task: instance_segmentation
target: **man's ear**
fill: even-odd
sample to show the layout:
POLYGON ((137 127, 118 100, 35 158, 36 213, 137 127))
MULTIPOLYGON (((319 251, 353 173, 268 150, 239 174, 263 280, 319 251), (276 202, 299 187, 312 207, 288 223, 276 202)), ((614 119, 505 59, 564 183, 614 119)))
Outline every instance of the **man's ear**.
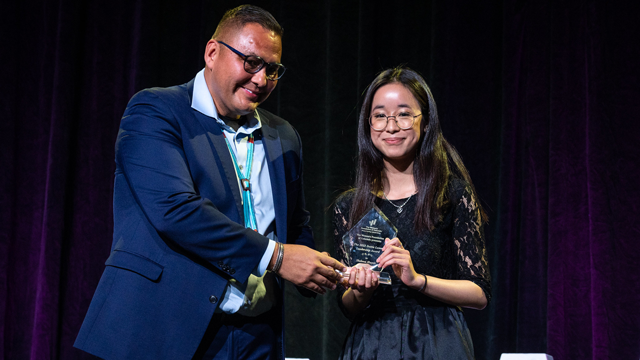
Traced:
POLYGON ((210 40, 209 40, 205 48, 204 58, 206 66, 209 69, 213 69, 213 65, 215 61, 215 59, 218 55, 220 50, 220 45, 216 40, 212 39, 210 40))

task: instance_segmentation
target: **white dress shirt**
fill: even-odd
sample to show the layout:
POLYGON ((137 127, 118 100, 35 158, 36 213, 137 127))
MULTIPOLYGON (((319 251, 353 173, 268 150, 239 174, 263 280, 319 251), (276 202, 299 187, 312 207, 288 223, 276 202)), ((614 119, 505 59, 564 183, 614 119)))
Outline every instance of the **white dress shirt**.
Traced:
MULTIPOLYGON (((245 285, 232 280, 228 286, 219 307, 222 312, 229 313, 241 312, 243 315, 256 316, 267 310, 265 307, 270 307, 270 296, 274 294, 262 294, 265 285, 274 286, 275 282, 262 284, 262 280, 275 248, 275 215, 273 195, 264 145, 261 136, 254 136, 254 152, 250 178, 252 199, 259 233, 264 235, 270 239, 268 246, 261 260, 245 285), (260 301, 264 304, 256 304, 260 301)), ((248 141, 250 134, 261 128, 261 122, 256 112, 247 116, 247 121, 236 132, 219 118, 215 105, 205 81, 203 68, 195 77, 192 103, 191 107, 215 121, 219 124, 232 149, 235 154, 238 164, 243 172, 247 157, 248 141)), ((238 178, 238 189, 241 190, 240 179, 238 178)))

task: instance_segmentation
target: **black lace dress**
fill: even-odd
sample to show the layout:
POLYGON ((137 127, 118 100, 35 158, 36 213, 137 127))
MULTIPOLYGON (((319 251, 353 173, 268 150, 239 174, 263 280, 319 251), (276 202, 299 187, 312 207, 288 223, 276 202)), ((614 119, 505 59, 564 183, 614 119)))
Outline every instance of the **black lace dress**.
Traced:
MULTIPOLYGON (((340 356, 342 360, 372 359, 473 359, 474 355, 471 337, 461 309, 441 302, 420 293, 406 286, 389 270, 393 281, 392 285, 379 285, 366 308, 354 317, 350 317, 352 324, 340 356)), ((415 197, 410 198, 400 214, 396 208, 386 200, 378 198, 376 204, 398 229, 398 238, 410 253, 416 272, 444 279, 470 280, 482 288, 488 300, 490 300, 490 277, 486 257, 484 234, 477 203, 467 183, 459 180, 453 180, 450 184, 449 197, 451 205, 438 226, 431 232, 416 234, 413 227, 416 202, 415 197)), ((338 199, 334 208, 334 238, 338 261, 345 261, 342 237, 347 231, 348 217, 354 192, 347 192, 338 199)), ((341 288, 338 292, 338 302, 345 315, 349 316, 342 305, 341 297, 345 290, 341 288)), ((395 205, 401 205, 405 200, 394 200, 395 205)))

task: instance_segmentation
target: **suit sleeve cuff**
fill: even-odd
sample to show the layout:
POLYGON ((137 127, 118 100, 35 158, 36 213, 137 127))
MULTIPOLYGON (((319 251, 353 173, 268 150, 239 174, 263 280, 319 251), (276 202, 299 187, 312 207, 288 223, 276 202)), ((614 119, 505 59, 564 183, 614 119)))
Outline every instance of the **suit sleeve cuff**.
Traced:
POLYGON ((276 242, 275 241, 270 239, 269 243, 261 260, 258 266, 257 271, 259 276, 263 276, 266 271, 275 249, 276 242))

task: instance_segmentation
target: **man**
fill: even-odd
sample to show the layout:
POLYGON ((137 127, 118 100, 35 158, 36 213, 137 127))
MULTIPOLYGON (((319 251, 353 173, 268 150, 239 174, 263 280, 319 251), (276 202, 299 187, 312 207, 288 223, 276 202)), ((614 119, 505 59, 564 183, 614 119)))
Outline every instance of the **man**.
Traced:
POLYGON ((301 147, 297 132, 283 119, 257 108, 272 92, 285 69, 280 63, 282 29, 271 14, 257 7, 244 5, 226 12, 205 50, 205 68, 189 83, 180 86, 144 90, 132 98, 123 116, 116 146, 116 174, 114 192, 114 234, 111 254, 75 344, 79 348, 105 359, 280 359, 284 357, 282 318, 283 279, 320 294, 335 287, 337 276, 333 269, 343 270, 344 266, 324 253, 315 251, 303 197, 301 147))

